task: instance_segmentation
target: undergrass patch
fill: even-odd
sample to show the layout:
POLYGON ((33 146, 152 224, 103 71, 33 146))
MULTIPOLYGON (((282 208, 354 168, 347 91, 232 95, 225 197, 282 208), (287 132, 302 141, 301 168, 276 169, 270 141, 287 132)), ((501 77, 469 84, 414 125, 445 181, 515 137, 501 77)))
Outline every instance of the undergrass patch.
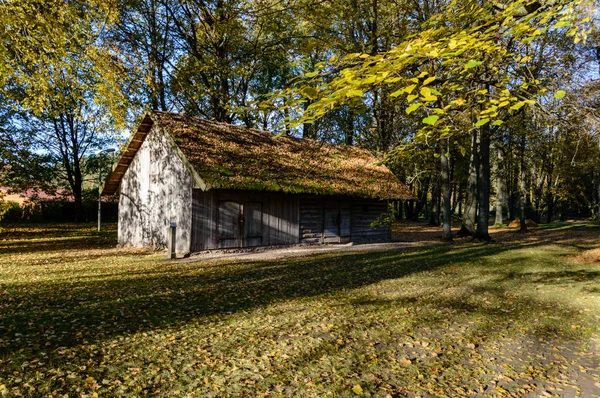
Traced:
POLYGON ((263 261, 217 260, 181 263, 164 261, 164 255, 114 249, 114 228, 99 235, 86 225, 23 231, 16 227, 0 243, 0 393, 29 396, 59 395, 258 396, 404 396, 412 394, 458 397, 478 393, 488 396, 521 396, 530 392, 556 394, 570 389, 593 393, 598 375, 597 325, 600 318, 600 266, 580 263, 570 258, 580 250, 576 245, 527 242, 512 242, 493 244, 466 243, 430 246, 404 251, 323 254, 307 257, 263 261))

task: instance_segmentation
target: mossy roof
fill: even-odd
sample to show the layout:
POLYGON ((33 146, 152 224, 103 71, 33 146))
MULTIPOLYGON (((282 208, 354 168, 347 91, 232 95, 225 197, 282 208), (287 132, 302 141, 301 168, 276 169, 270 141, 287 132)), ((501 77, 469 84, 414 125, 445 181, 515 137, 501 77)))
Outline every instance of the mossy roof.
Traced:
MULTIPOLYGON (((412 197, 408 188, 370 152, 356 147, 335 145, 287 136, 277 136, 269 132, 172 113, 154 112, 150 116, 174 141, 187 163, 201 179, 205 189, 220 189, 274 191, 327 195, 338 195, 385 199, 408 199, 412 197)), ((105 184, 105 194, 111 194, 107 188, 105 184)))

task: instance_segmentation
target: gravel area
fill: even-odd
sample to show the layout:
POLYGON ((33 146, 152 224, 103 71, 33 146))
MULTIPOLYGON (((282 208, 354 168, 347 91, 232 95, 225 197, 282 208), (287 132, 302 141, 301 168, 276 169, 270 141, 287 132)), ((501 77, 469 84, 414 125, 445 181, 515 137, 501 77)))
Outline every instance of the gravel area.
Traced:
POLYGON ((315 244, 311 245, 275 246, 243 249, 223 250, 217 250, 195 253, 187 258, 176 260, 179 262, 194 262, 217 259, 241 259, 254 261, 255 260, 273 260, 286 258, 310 256, 318 254, 345 252, 376 252, 398 250, 404 250, 425 245, 421 242, 387 242, 383 243, 369 243, 357 244, 353 243, 343 244, 329 244, 325 245, 315 244))

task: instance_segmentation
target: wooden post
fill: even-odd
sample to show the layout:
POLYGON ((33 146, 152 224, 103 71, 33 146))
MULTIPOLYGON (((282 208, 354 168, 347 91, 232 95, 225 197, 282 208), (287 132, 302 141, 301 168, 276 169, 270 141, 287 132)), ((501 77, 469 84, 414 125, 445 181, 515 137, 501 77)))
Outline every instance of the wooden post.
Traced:
POLYGON ((102 189, 101 184, 101 174, 99 174, 98 185, 98 205, 97 224, 97 231, 100 232, 101 230, 101 205, 102 201, 101 190, 102 189))
POLYGON ((171 221, 170 226, 170 240, 169 259, 176 259, 176 223, 171 221))

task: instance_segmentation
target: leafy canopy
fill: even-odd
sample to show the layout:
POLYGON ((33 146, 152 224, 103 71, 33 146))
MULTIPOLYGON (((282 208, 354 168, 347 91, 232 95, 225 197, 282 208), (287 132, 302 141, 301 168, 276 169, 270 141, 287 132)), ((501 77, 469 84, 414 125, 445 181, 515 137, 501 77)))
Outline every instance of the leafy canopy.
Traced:
MULTIPOLYGON (((296 118, 295 123, 313 122, 337 107, 357 100, 368 102, 372 93, 381 93, 404 104, 406 113, 420 115, 422 126, 417 138, 422 139, 447 137, 464 130, 464 125, 456 121, 466 117, 472 126, 501 125, 506 117, 535 102, 535 97, 546 94, 545 82, 538 79, 527 69, 528 56, 524 55, 526 47, 534 45, 550 32, 557 32, 573 38, 575 43, 585 40, 590 30, 590 0, 567 1, 561 0, 547 2, 543 4, 516 1, 505 4, 487 2, 483 7, 474 1, 454 1, 450 3, 446 11, 433 17, 425 23, 420 33, 410 37, 389 51, 373 55, 361 53, 350 54, 340 61, 335 58, 326 63, 319 64, 317 70, 307 74, 292 87, 278 92, 278 99, 285 99, 285 107, 295 108, 310 101, 301 117, 296 118)), ((557 91, 554 97, 561 98, 565 92, 557 91)))

